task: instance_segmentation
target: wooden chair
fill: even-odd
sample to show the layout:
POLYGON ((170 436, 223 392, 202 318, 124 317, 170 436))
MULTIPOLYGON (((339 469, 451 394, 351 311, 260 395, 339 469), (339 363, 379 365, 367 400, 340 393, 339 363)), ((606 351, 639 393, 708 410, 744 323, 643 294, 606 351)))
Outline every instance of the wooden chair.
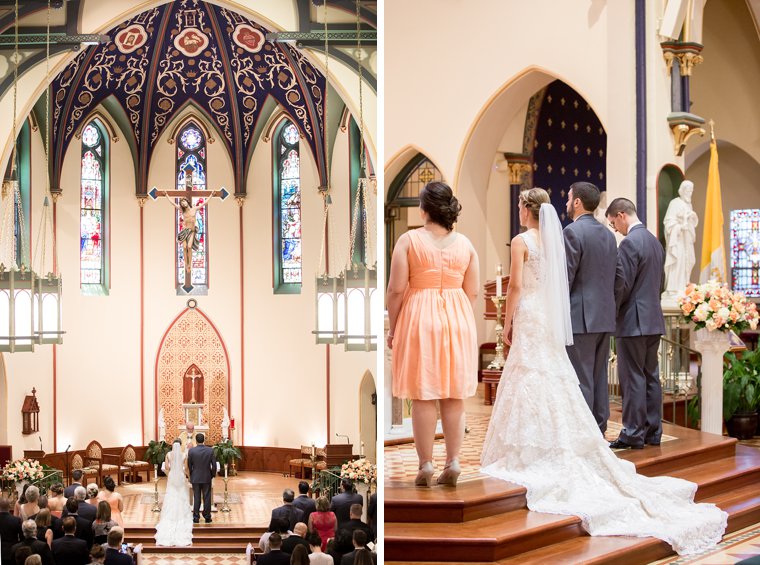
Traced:
POLYGON ((303 465, 302 478, 305 478, 304 473, 306 469, 311 469, 311 478, 314 478, 315 468, 317 473, 318 472, 327 468, 326 456, 326 452, 324 448, 316 448, 315 455, 316 455, 316 459, 313 465, 310 457, 303 465))
POLYGON ((120 468, 120 474, 125 470, 129 477, 129 482, 135 483, 141 472, 146 472, 146 482, 150 482, 150 475, 152 466, 149 462, 136 459, 136 453, 134 448, 130 443, 124 447, 121 453, 118 457, 118 464, 120 468))
POLYGON ((82 484, 88 484, 88 477, 98 478, 98 470, 85 465, 83 456, 84 452, 80 451, 72 452, 70 463, 69 477, 71 476, 71 472, 75 470, 81 470, 83 474, 82 484))
POLYGON ((86 465, 91 468, 97 471, 97 483, 102 485, 102 481, 105 476, 116 475, 117 483, 119 482, 119 465, 107 463, 104 463, 103 450, 101 445, 98 441, 94 440, 87 445, 83 458, 86 465))
POLYGON ((324 448, 315 448, 315 455, 316 459, 314 464, 312 464, 311 454, 312 452, 312 446, 307 446, 301 445, 301 458, 293 459, 289 462, 291 476, 306 479, 306 469, 311 470, 311 476, 314 477, 314 466, 318 472, 327 468, 327 464, 326 460, 327 456, 324 448), (295 473, 292 469, 298 469, 295 473))
POLYGON ((302 445, 301 447, 300 458, 291 459, 289 462, 289 473, 291 476, 303 478, 304 474, 304 468, 306 463, 312 464, 310 459, 312 446, 308 445, 302 445), (294 468, 297 471, 294 473, 294 468))

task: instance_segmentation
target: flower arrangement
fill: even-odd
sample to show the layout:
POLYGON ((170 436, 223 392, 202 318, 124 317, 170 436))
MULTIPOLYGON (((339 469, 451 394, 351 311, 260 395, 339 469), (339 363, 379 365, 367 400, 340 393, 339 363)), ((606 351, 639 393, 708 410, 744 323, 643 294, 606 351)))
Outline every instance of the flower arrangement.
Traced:
POLYGON ((41 480, 44 476, 43 466, 36 460, 19 459, 8 463, 2 470, 2 479, 15 482, 41 480))
POLYGON ((744 297, 743 293, 731 291, 726 284, 711 280, 706 283, 700 284, 689 283, 685 289, 677 296, 677 302, 686 321, 695 323, 697 330, 705 328, 709 331, 740 331, 750 327, 753 331, 757 328, 760 315, 755 304, 744 297))
POLYGON ((356 481, 360 481, 366 483, 374 482, 377 478, 377 467, 365 458, 361 458, 346 462, 342 465, 340 474, 341 478, 347 478, 356 481))

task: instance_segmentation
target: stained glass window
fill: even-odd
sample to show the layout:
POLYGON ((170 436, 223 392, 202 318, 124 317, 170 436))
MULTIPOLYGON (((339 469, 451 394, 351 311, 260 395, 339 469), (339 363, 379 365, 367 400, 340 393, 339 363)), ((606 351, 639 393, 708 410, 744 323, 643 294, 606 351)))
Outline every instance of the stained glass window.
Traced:
MULTIPOLYGON (((190 121, 181 131, 179 135, 180 143, 177 147, 176 160, 177 190, 187 190, 187 174, 192 174, 192 191, 202 191, 207 189, 206 139, 198 126, 190 121)), ((202 207, 196 214, 196 230, 195 237, 198 243, 198 250, 193 250, 191 259, 191 283, 194 288, 194 292, 205 292, 208 284, 208 254, 207 233, 208 207, 202 207)), ((185 261, 183 243, 176 241, 176 285, 178 289, 185 284, 185 261)), ((184 228, 182 214, 178 208, 176 215, 176 232, 177 236, 184 228)), ((197 206, 204 203, 204 198, 192 198, 192 205, 197 206)), ((178 205, 181 199, 177 199, 178 205)))
POLYGON ((733 289, 742 292, 749 297, 760 297, 760 209, 731 210, 730 218, 731 271, 732 275, 733 289))
POLYGON ((181 134, 180 139, 183 146, 188 150, 192 151, 198 148, 203 142, 203 138, 201 132, 197 129, 193 127, 187 127, 181 134))
POLYGON ((80 203, 80 283, 83 288, 88 288, 84 285, 105 285, 104 236, 104 209, 105 149, 104 145, 106 137, 98 123, 93 120, 83 129, 82 136, 80 203))
POLYGON ((275 146, 274 160, 275 176, 275 221, 277 240, 275 251, 275 292, 299 292, 302 279, 301 203, 299 137, 298 129, 289 121, 285 121, 280 127, 275 146))

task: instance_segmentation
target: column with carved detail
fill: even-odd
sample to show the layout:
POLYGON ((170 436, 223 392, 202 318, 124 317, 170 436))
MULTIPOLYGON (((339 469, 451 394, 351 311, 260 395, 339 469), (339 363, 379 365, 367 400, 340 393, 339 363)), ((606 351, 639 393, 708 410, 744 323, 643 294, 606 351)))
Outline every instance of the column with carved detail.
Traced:
POLYGON ((690 78, 694 67, 704 61, 701 53, 703 46, 698 43, 687 41, 669 41, 660 43, 668 71, 671 76, 671 112, 668 117, 668 122, 674 136, 674 150, 677 156, 682 155, 688 140, 695 135, 703 136, 706 132, 702 126, 705 120, 699 116, 690 113, 690 78))

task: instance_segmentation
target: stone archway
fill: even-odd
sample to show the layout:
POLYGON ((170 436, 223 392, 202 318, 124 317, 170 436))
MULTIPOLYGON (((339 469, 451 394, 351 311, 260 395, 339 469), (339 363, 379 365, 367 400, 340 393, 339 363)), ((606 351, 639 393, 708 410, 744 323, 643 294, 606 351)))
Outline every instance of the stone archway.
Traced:
POLYGON ((214 444, 222 439, 221 428, 224 407, 229 410, 229 392, 230 364, 227 350, 219 332, 205 313, 195 307, 188 306, 169 326, 158 348, 155 365, 156 435, 158 437, 158 411, 163 409, 167 436, 159 439, 170 441, 180 433, 180 426, 184 427, 183 394, 184 378, 189 368, 194 365, 203 375, 203 422, 209 426, 207 444, 214 444))
POLYGON ((366 456, 372 463, 376 463, 377 427, 377 398, 375 382, 372 374, 369 370, 364 373, 359 389, 360 438, 360 442, 364 442, 364 452, 366 456))
POLYGON ((359 441, 364 443, 364 453, 372 463, 377 463, 377 391, 375 385, 375 380, 371 372, 366 371, 359 386, 359 441))

